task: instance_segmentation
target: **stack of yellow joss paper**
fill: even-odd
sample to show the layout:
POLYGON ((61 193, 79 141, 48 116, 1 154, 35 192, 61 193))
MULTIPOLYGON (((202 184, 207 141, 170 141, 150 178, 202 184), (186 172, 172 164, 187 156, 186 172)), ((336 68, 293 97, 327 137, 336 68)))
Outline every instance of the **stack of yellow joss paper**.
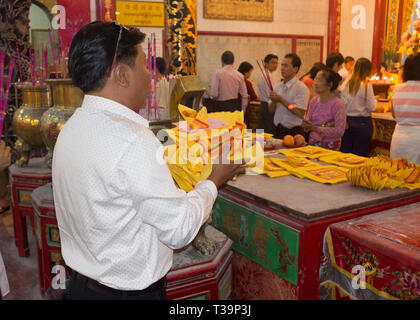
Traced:
POLYGON ((384 188, 388 188, 393 189, 399 187, 403 187, 411 189, 420 188, 420 166, 414 163, 409 163, 407 158, 405 156, 401 159, 392 159, 386 156, 380 156, 369 158, 366 162, 364 166, 349 169, 347 176, 348 180, 352 185, 359 186, 375 190, 381 190, 384 188))
POLYGON ((179 104, 179 112, 185 121, 179 122, 175 128, 166 131, 174 143, 165 147, 165 160, 172 175, 179 187, 188 192, 200 181, 208 178, 212 169, 212 163, 218 162, 222 163, 226 163, 233 160, 238 163, 242 163, 245 158, 247 162, 252 162, 252 166, 263 167, 263 151, 258 143, 252 143, 252 135, 247 135, 243 111, 227 112, 220 112, 208 114, 206 107, 201 108, 199 112, 179 104))

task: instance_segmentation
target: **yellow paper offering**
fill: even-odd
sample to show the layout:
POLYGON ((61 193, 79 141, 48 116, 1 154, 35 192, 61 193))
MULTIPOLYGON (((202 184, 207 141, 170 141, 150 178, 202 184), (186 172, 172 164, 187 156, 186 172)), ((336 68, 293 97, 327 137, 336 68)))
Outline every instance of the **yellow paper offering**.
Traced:
POLYGON ((304 147, 296 148, 288 150, 287 149, 281 150, 279 152, 284 154, 287 156, 304 157, 312 159, 316 159, 324 156, 336 154, 339 152, 331 150, 315 146, 306 146, 304 147))
POLYGON ((392 159, 386 156, 381 155, 376 157, 368 158, 363 166, 351 169, 348 174, 348 180, 352 185, 359 186, 376 190, 380 190, 384 188, 388 188, 393 189, 398 187, 402 188, 415 189, 420 188, 420 166, 414 163, 409 163, 406 157, 399 159, 392 159))
POLYGON ((350 153, 342 154, 344 153, 340 153, 331 155, 324 156, 319 158, 320 161, 331 164, 334 164, 341 167, 350 168, 357 167, 361 166, 365 164, 367 160, 367 158, 358 156, 350 153))
POLYGON ((317 182, 328 184, 333 184, 347 181, 346 173, 349 170, 345 168, 341 168, 333 166, 321 166, 319 167, 303 167, 295 169, 295 171, 305 177, 317 182))

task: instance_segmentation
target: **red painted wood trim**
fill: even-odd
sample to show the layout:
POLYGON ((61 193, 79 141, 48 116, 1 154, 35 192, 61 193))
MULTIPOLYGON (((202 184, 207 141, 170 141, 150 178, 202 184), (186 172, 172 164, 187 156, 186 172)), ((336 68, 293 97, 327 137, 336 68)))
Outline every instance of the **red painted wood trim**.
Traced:
POLYGON ((292 38, 292 53, 296 53, 296 38, 292 38))
POLYGON ((336 39, 337 17, 337 10, 338 4, 337 0, 329 0, 329 4, 328 23, 327 44, 327 55, 338 50, 338 45, 336 45, 336 39))
POLYGON ((105 17, 107 10, 110 10, 111 21, 116 19, 115 14, 115 1, 110 2, 112 3, 111 8, 106 8, 105 4, 105 0, 96 0, 96 8, 97 20, 105 21, 105 17))
POLYGON ((383 52, 382 45, 384 37, 385 26, 386 8, 386 0, 376 0, 375 5, 374 28, 373 33, 372 56, 372 66, 373 70, 376 70, 378 65, 383 59, 383 52))

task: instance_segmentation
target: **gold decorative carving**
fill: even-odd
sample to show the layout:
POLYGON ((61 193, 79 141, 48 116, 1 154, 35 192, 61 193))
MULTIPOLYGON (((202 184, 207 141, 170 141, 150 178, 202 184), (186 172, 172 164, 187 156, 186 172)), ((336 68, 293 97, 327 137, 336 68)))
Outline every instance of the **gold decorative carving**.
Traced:
POLYGON ((171 0, 165 0, 165 27, 167 51, 166 56, 170 72, 173 73, 183 75, 195 75, 197 71, 196 64, 197 34, 197 0, 185 0, 181 1, 171 0))
POLYGON ((209 19, 243 20, 264 21, 273 21, 274 9, 274 0, 204 0, 204 18, 209 19))

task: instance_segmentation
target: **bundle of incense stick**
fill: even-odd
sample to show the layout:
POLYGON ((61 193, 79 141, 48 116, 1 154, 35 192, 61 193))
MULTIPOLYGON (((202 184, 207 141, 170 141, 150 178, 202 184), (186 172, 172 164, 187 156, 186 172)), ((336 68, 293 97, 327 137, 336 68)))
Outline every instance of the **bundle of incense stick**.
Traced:
POLYGON ((4 75, 4 68, 5 54, 3 50, 0 50, 0 107, 3 103, 3 95, 4 87, 3 83, 4 75))
POLYGON ((151 60, 151 42, 149 37, 148 42, 148 59, 147 64, 148 62, 149 80, 149 89, 147 105, 148 113, 148 119, 150 119, 151 115, 151 106, 153 87, 152 79, 151 60))
MULTIPOLYGON (((259 63, 258 59, 257 62, 257 63, 260 70, 262 74, 263 78, 267 84, 271 91, 273 91, 273 88, 270 80, 268 74, 267 75, 265 71, 264 71, 259 63)), ((265 70, 265 67, 264 68, 265 70)))
POLYGON ((32 86, 35 86, 36 82, 35 69, 34 52, 34 49, 32 48, 30 48, 29 51, 31 66, 31 76, 32 86))
POLYGON ((21 65, 20 53, 18 44, 16 41, 16 48, 17 62, 18 66, 19 74, 20 83, 23 83, 23 77, 21 65))
POLYGON ((45 79, 49 79, 49 70, 48 53, 48 49, 46 46, 44 50, 43 48, 44 61, 45 75, 45 79))
POLYGON ((51 50, 51 53, 54 65, 55 74, 55 78, 57 78, 57 63, 56 58, 54 53, 54 49, 52 35, 51 29, 48 29, 49 34, 49 38, 51 50))
MULTIPOLYGON (((3 96, 0 112, 0 138, 1 138, 4 120, 5 115, 5 111, 7 104, 8 97, 11 83, 15 61, 15 57, 12 57, 10 61, 9 71, 7 84, 6 85, 6 89, 5 94, 3 99, 3 96)), ((3 73, 4 71, 4 63, 3 65, 3 73)), ((3 83, 1 83, 2 87, 3 89, 3 83)))
POLYGON ((153 45, 153 50, 154 68, 154 75, 153 73, 154 81, 154 102, 155 118, 158 119, 159 117, 157 109, 157 77, 156 58, 157 58, 156 53, 156 40, 155 33, 152 33, 153 45))

